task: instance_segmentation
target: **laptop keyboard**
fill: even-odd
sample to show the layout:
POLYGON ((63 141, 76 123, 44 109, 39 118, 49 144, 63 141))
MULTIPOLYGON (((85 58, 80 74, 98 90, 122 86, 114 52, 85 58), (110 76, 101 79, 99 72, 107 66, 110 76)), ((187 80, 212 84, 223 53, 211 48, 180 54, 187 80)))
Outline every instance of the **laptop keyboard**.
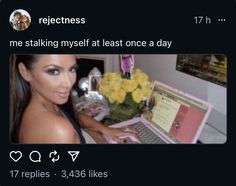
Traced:
POLYGON ((142 144, 166 144, 166 142, 164 141, 152 131, 148 128, 141 122, 137 122, 139 123, 136 123, 132 125, 131 125, 133 129, 135 129, 138 133, 139 140, 140 140, 142 144))

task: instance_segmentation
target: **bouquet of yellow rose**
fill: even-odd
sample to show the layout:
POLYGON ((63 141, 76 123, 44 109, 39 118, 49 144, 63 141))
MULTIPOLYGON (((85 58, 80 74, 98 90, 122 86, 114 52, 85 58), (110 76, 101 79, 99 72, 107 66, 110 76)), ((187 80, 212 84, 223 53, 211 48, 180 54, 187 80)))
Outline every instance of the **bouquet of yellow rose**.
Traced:
POLYGON ((131 78, 128 78, 118 73, 114 72, 106 72, 100 82, 99 89, 99 93, 107 98, 109 103, 110 111, 110 115, 106 118, 105 123, 109 125, 115 123, 127 120, 131 118, 140 113, 140 110, 144 107, 149 95, 151 91, 151 83, 148 76, 142 70, 138 69, 134 69, 131 78))

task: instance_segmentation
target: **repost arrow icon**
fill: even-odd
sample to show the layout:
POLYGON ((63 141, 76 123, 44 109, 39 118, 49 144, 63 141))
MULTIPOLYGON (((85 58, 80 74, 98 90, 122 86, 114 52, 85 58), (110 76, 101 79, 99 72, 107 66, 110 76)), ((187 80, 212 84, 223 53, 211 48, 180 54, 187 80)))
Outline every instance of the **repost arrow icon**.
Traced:
POLYGON ((68 151, 68 153, 69 153, 71 157, 73 162, 76 160, 80 152, 81 151, 68 151))

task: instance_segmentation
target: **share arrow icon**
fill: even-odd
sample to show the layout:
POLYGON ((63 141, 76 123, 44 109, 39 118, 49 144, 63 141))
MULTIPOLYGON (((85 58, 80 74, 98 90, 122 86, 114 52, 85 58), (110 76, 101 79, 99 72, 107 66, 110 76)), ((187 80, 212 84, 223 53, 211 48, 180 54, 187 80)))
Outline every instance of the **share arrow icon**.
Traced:
POLYGON ((68 152, 71 156, 73 162, 76 160, 80 152, 81 151, 68 151, 68 152))

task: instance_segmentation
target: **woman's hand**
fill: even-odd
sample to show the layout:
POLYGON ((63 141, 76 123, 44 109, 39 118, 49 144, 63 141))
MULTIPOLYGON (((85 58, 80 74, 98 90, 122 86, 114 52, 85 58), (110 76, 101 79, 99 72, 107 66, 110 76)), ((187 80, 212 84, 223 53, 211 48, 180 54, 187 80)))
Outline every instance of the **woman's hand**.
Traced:
POLYGON ((110 143, 141 143, 138 139, 136 134, 138 133, 133 129, 131 129, 127 127, 118 128, 114 128, 108 127, 97 121, 91 117, 84 114, 78 114, 81 126, 86 129, 98 132, 103 135, 107 142, 110 143))
POLYGON ((134 130, 126 127, 120 128, 111 128, 107 127, 107 129, 103 131, 103 134, 108 143, 120 144, 127 143, 142 143, 138 140, 137 135, 137 131, 134 130))

